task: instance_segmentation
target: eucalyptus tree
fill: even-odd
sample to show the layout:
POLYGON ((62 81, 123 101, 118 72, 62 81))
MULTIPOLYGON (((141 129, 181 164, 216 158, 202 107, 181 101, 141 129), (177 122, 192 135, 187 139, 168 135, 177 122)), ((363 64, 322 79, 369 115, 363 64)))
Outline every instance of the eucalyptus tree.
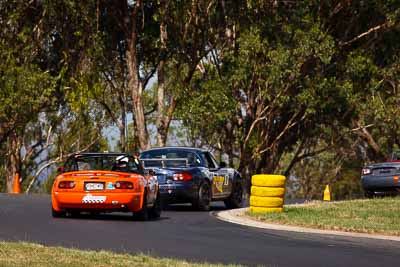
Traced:
MULTIPOLYGON (((360 157, 354 160, 354 150, 360 156, 364 150, 373 158, 381 157, 379 150, 382 138, 377 138, 377 132, 395 127, 396 123, 390 124, 370 119, 381 117, 395 122, 395 91, 397 80, 394 76, 398 50, 398 22, 399 8, 397 2, 307 1, 244 1, 236 4, 224 0, 225 36, 216 42, 213 57, 207 62, 206 71, 199 72, 198 88, 201 92, 227 99, 236 101, 236 107, 224 113, 219 108, 213 109, 218 100, 205 101, 200 98, 185 106, 196 111, 198 117, 207 117, 204 121, 187 121, 186 125, 203 134, 203 139, 224 152, 240 157, 240 169, 248 178, 252 173, 281 171, 289 175, 293 167, 306 159, 324 152, 338 151, 342 145, 354 149, 341 154, 345 161, 339 160, 335 166, 346 165, 350 159, 360 162, 360 157), (390 120, 383 111, 388 103, 392 115, 390 120), (234 148, 221 145, 229 139, 234 148), (284 155, 291 155, 290 160, 282 161, 284 155)), ((397 140, 392 136, 385 140, 397 140)), ((336 176, 340 177, 340 170, 336 176)))
POLYGON ((208 55, 213 48, 211 45, 219 36, 221 29, 221 22, 219 18, 221 10, 221 4, 217 1, 201 1, 197 0, 187 1, 169 1, 161 0, 159 3, 158 12, 155 17, 159 23, 159 52, 157 74, 157 117, 156 121, 157 133, 157 144, 164 147, 167 139, 169 126, 177 107, 184 101, 191 101, 187 98, 193 88, 191 82, 196 69, 200 68, 202 61, 206 59, 208 55))
MULTIPOLYGON (((2 74, 0 78, 1 123, 0 142, 5 149, 4 169, 6 170, 7 191, 11 191, 14 178, 16 173, 20 173, 24 183, 27 177, 33 173, 44 155, 49 155, 54 144, 54 129, 64 122, 62 117, 58 117, 62 108, 84 102, 81 96, 85 94, 84 86, 79 87, 82 83, 83 74, 90 72, 91 66, 90 56, 93 46, 93 35, 89 30, 89 15, 96 5, 92 5, 95 1, 83 3, 72 1, 53 1, 49 2, 41 1, 9 1, 0 3, 1 23, 0 54, 1 59, 0 66, 2 74), (86 31, 86 35, 81 34, 86 31)), ((74 112, 85 112, 75 108, 74 112)), ((101 131, 100 127, 95 128, 101 131)))
POLYGON ((215 15, 218 5, 216 1, 204 1, 195 0, 191 1, 118 1, 111 4, 110 15, 117 23, 124 52, 123 56, 127 70, 127 87, 130 92, 131 110, 134 121, 134 133, 139 144, 139 148, 143 150, 150 148, 150 140, 147 126, 151 119, 150 115, 156 110, 157 145, 162 146, 166 144, 168 129, 183 90, 188 88, 192 77, 199 63, 208 53, 209 38, 214 38, 213 33, 218 23, 215 19, 215 15), (154 102, 146 103, 144 91, 149 81, 156 74, 157 80, 157 98, 154 102))
MULTIPOLYGON (((0 143, 4 148, 3 156, 4 160, 5 177, 8 193, 12 190, 13 181, 16 173, 21 173, 23 166, 23 159, 30 155, 31 151, 42 144, 41 133, 31 135, 30 128, 39 121, 39 114, 53 109, 56 100, 55 96, 57 92, 56 87, 57 77, 53 77, 49 72, 43 71, 38 63, 40 48, 40 38, 37 38, 37 26, 40 22, 41 14, 39 6, 21 1, 0 2, 0 59, 0 125, 0 143), (25 146, 24 156, 21 150, 25 146)), ((41 131, 34 128, 35 133, 41 131)))

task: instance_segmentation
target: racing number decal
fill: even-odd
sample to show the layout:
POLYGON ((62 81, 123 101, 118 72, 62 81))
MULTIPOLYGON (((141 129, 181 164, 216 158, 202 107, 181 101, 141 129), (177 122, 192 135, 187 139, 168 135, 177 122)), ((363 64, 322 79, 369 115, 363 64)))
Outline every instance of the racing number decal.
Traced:
POLYGON ((229 185, 229 175, 225 175, 224 177, 225 177, 224 185, 227 186, 229 185))
POLYGON ((229 185, 229 175, 225 175, 223 176, 214 176, 213 181, 213 183, 218 192, 222 193, 224 191, 223 188, 225 186, 229 185))
POLYGON ((214 176, 213 181, 214 184, 216 189, 217 189, 217 191, 222 193, 223 191, 224 177, 222 176, 214 176))

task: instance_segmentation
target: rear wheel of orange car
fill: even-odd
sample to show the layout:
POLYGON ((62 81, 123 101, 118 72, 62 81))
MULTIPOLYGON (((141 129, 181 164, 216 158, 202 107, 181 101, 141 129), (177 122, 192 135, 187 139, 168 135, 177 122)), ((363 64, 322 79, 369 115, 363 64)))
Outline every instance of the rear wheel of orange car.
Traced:
POLYGON ((149 210, 147 204, 147 192, 145 192, 143 198, 143 204, 141 210, 137 212, 133 212, 133 217, 138 220, 143 221, 145 221, 149 219, 149 210))
POLYGON ((61 218, 66 216, 66 212, 62 211, 57 211, 52 208, 52 217, 55 218, 61 218))
POLYGON ((156 199, 152 208, 149 210, 149 214, 150 218, 154 219, 158 219, 161 215, 162 206, 161 203, 160 193, 158 191, 156 199))
POLYGON ((73 211, 69 211, 70 216, 74 218, 77 218, 81 216, 79 215, 81 215, 79 210, 71 210, 73 211))

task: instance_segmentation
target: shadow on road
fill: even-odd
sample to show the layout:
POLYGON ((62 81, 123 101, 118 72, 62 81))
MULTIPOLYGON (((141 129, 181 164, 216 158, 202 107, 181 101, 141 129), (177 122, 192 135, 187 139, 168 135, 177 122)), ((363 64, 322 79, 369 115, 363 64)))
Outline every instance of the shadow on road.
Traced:
MULTIPOLYGON (((108 221, 106 220, 115 221, 136 221, 140 222, 140 220, 135 219, 132 215, 132 213, 116 212, 112 213, 90 212, 82 212, 80 213, 74 212, 68 213, 66 217, 60 219, 66 219, 89 220, 97 220, 108 221)), ((150 219, 147 221, 160 221, 169 220, 173 212, 192 213, 202 213, 206 211, 201 211, 200 211, 195 208, 189 204, 170 204, 172 205, 167 205, 163 207, 163 212, 160 218, 156 219, 150 219)), ((210 211, 207 211, 208 212, 227 210, 227 208, 222 204, 217 203, 217 204, 212 205, 210 211)))
MULTIPOLYGON (((79 213, 68 214, 66 217, 62 218, 56 218, 61 220, 66 219, 87 220, 116 221, 134 221, 141 222, 141 220, 139 220, 133 217, 131 213, 122 213, 118 212, 114 213, 91 213, 84 212, 77 214, 79 213)), ((150 219, 146 222, 159 221, 167 220, 170 218, 169 217, 161 215, 161 217, 156 219, 150 219)))
MULTIPOLYGON (((164 212, 165 211, 184 212, 203 212, 205 211, 200 211, 198 210, 190 204, 171 204, 163 207, 164 212)), ((226 210, 226 207, 223 205, 213 205, 212 207, 211 205, 210 211, 217 211, 226 210)))

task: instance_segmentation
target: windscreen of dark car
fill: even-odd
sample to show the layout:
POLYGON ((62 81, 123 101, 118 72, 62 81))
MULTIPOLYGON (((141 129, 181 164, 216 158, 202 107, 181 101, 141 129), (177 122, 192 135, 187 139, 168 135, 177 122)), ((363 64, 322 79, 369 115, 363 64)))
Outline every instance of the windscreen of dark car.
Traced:
POLYGON ((154 167, 158 168, 173 167, 193 167, 201 165, 201 160, 199 156, 194 152, 189 151, 185 150, 179 150, 163 149, 161 150, 155 150, 143 152, 140 157, 143 162, 144 167, 154 167))

